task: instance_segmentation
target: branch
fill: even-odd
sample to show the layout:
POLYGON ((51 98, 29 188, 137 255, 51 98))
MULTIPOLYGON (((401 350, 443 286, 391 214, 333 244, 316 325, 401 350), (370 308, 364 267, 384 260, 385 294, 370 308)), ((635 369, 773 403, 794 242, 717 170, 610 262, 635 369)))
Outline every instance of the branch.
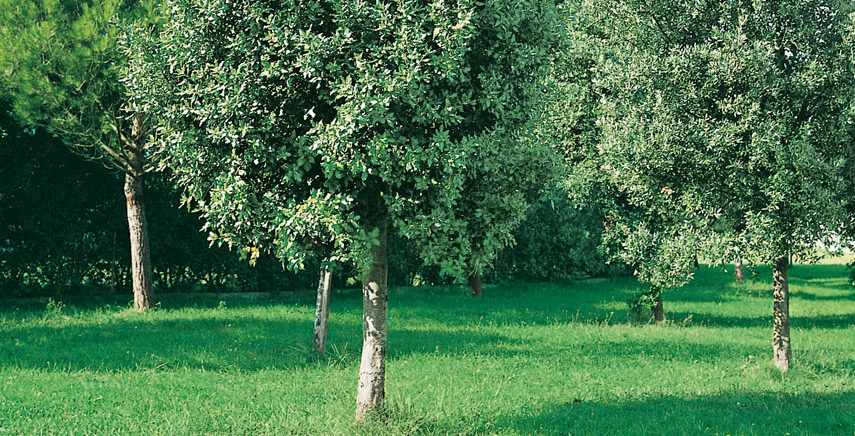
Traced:
POLYGON ((104 152, 105 152, 127 171, 131 172, 130 165, 126 157, 116 152, 106 145, 102 143, 98 144, 104 152))
POLYGON ((117 134, 120 140, 123 144, 127 144, 131 142, 119 131, 119 130, 115 124, 110 124, 111 129, 117 134))

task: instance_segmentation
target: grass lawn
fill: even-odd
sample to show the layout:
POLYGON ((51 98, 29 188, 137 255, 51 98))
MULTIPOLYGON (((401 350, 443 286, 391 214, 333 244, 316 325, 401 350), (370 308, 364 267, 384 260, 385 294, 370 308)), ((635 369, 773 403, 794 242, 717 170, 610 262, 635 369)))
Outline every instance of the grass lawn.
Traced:
POLYGON ((333 295, 328 356, 319 360, 310 351, 314 296, 287 302, 168 305, 148 314, 137 314, 125 306, 53 304, 35 309, 0 306, 0 436, 13 435, 480 435, 855 435, 855 292, 842 265, 796 266, 791 269, 793 368, 783 376, 771 363, 771 272, 763 268, 745 284, 733 285, 730 274, 702 266, 693 284, 680 291, 665 294, 665 309, 672 322, 665 327, 630 323, 625 302, 638 287, 632 280, 622 279, 551 283, 516 283, 486 288, 484 298, 475 301, 458 288, 396 288, 391 291, 386 415, 382 421, 366 424, 353 423, 361 337, 361 297, 357 290, 333 295))

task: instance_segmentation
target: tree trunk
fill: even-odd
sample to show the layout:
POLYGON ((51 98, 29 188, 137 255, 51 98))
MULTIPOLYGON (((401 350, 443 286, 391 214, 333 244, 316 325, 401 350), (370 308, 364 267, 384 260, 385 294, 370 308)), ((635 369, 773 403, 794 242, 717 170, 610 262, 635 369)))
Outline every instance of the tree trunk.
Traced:
POLYGON ((481 297, 482 295, 483 284, 481 274, 478 272, 474 272, 468 276, 468 285, 471 291, 472 297, 481 297))
POLYGON ((126 199, 131 248, 131 269, 135 309, 141 312, 150 309, 152 305, 152 269, 150 261, 150 254, 147 225, 143 198, 144 180, 144 165, 145 161, 142 143, 144 132, 142 115, 138 114, 133 118, 132 130, 131 134, 133 141, 125 144, 130 168, 125 178, 124 190, 126 199))
POLYGON ((783 372, 787 371, 791 362, 791 354, 789 324, 789 306, 788 273, 789 262, 787 257, 781 257, 776 260, 773 271, 774 294, 773 317, 773 355, 775 366, 783 372))
POLYGON ((320 275, 317 293, 316 316, 314 328, 314 334, 312 344, 319 355, 323 356, 325 352, 325 348, 329 313, 329 304, 331 289, 331 272, 328 264, 322 264, 320 271, 320 275))
POLYGON ((733 261, 733 269, 735 278, 737 282, 741 283, 745 281, 745 269, 742 265, 742 256, 737 256, 733 261))
MULTIPOLYGON (((385 216, 370 222, 367 229, 369 233, 378 230, 378 244, 372 248, 370 254, 371 262, 365 275, 363 286, 363 342, 357 400, 356 419, 363 420, 370 412, 382 410, 385 393, 385 366, 387 331, 387 227, 385 216)), ((375 205, 382 207, 382 200, 378 193, 375 205)))
POLYGON ((143 175, 134 176, 127 173, 124 188, 126 199, 131 248, 131 268, 135 309, 141 312, 152 308, 152 276, 147 229, 143 199, 143 175))
POLYGON ((655 304, 651 308, 653 314, 654 322, 659 323, 664 322, 666 319, 664 313, 663 300, 661 291, 659 291, 655 299, 655 304))

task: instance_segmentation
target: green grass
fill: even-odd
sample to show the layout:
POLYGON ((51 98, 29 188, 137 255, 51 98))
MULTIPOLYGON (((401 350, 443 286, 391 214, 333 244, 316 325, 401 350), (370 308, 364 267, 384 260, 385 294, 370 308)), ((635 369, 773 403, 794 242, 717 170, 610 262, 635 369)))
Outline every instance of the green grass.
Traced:
POLYGON ((794 367, 783 376, 771 363, 771 283, 769 269, 758 269, 756 279, 735 286, 726 272, 702 267, 692 285, 664 296, 671 324, 658 326, 632 323, 624 303, 638 287, 633 281, 621 279, 536 284, 518 283, 486 288, 483 299, 471 300, 460 288, 398 288, 390 296, 390 321, 386 415, 379 422, 356 424, 353 419, 361 337, 361 301, 358 292, 350 291, 334 295, 328 356, 318 360, 309 349, 313 316, 313 296, 286 302, 173 305, 142 315, 124 307, 66 303, 37 308, 0 307, 0 435, 481 435, 855 435, 855 288, 847 283, 843 265, 797 266, 791 270, 794 367))

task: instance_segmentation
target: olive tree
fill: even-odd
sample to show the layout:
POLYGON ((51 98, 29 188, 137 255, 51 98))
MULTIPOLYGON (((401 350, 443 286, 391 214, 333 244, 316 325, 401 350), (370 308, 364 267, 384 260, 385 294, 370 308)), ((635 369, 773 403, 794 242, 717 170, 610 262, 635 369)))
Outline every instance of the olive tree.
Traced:
POLYGON ((117 40, 121 34, 120 23, 154 24, 156 0, 108 0, 72 2, 56 0, 0 0, 0 81, 5 82, 4 91, 11 99, 14 113, 21 122, 29 125, 43 127, 85 158, 97 160, 109 169, 123 172, 125 176, 124 190, 130 233, 134 304, 141 312, 152 306, 152 271, 143 193, 147 161, 145 150, 147 137, 146 115, 140 111, 127 110, 125 89, 120 79, 128 58, 118 49, 117 40))
POLYGON ((598 76, 605 91, 600 121, 604 132, 597 159, 631 201, 682 217, 685 224, 702 232, 708 257, 717 262, 733 261, 733 246, 750 262, 772 264, 774 284, 773 363, 784 372, 790 365, 788 255, 808 253, 817 242, 832 237, 847 216, 840 195, 853 189, 844 165, 852 137, 849 91, 853 86, 851 46, 846 40, 849 19, 842 4, 833 0, 787 1, 735 1, 731 2, 659 0, 653 1, 602 1, 590 7, 608 55, 600 64, 598 76))
MULTIPOLYGON (((469 245, 451 244, 462 253, 442 253, 449 238, 464 238, 471 215, 458 212, 458 204, 465 199, 469 170, 491 163, 480 151, 522 153, 539 159, 546 144, 515 140, 536 117, 544 89, 541 74, 548 60, 553 14, 549 2, 537 0, 500 0, 485 2, 367 2, 348 0, 315 2, 264 0, 246 2, 173 0, 166 3, 167 24, 154 35, 138 29, 128 37, 128 52, 135 54, 126 82, 134 98, 129 109, 157 116, 157 153, 204 215, 212 239, 236 245, 252 256, 262 250, 271 251, 291 267, 300 267, 319 244, 329 248, 327 260, 352 262, 362 269, 364 305, 362 357, 357 398, 357 419, 382 406, 385 393, 387 278, 387 235, 393 231, 417 243, 423 258, 441 261, 446 269, 464 272, 469 245)), ((489 241, 506 239, 507 228, 497 228, 495 234, 484 233, 489 241)), ((505 171, 500 166, 481 171, 505 171)))
POLYGON ((615 146, 617 150, 608 149, 613 141, 610 135, 613 120, 607 118, 610 113, 607 103, 615 92, 613 83, 619 79, 603 76, 605 64, 621 53, 624 48, 611 43, 612 23, 598 16, 601 6, 581 2, 570 2, 562 5, 562 15, 566 41, 553 70, 558 90, 550 104, 549 124, 563 153, 567 171, 564 177, 564 186, 570 201, 580 209, 595 214, 602 224, 596 239, 600 252, 608 262, 626 264, 642 283, 649 287, 635 296, 629 303, 634 311, 648 305, 656 322, 665 321, 662 292, 682 286, 692 277, 697 243, 696 230, 684 215, 666 206, 673 200, 668 189, 659 192, 641 191, 638 181, 615 169, 613 164, 622 157, 613 155, 627 152, 622 145, 615 146))
POLYGON ((494 265, 498 253, 514 243, 512 234, 526 216, 530 205, 538 200, 544 190, 553 184, 557 174, 558 164, 553 148, 541 146, 550 143, 551 138, 542 131, 543 125, 530 123, 525 134, 494 133, 491 140, 481 143, 473 151, 473 158, 477 160, 477 164, 468 166, 464 174, 465 180, 461 195, 451 212, 460 227, 446 227, 444 231, 427 234, 421 232, 410 236, 416 246, 432 247, 432 250, 422 250, 422 257, 426 265, 440 266, 440 274, 455 276, 459 280, 466 279, 472 295, 479 298, 482 294, 482 272, 494 265))

